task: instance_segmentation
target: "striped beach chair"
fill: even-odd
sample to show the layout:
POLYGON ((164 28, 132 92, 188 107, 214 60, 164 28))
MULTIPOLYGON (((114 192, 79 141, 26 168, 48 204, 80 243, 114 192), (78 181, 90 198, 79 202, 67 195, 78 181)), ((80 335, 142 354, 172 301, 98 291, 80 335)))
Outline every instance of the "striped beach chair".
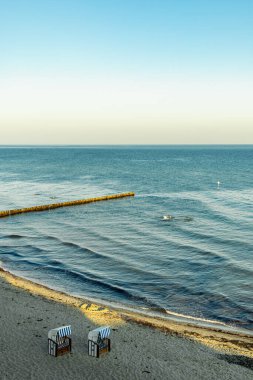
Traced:
POLYGON ((90 356, 99 357, 101 353, 108 352, 110 351, 111 347, 111 342, 109 338, 111 331, 110 327, 108 326, 103 326, 89 332, 88 337, 88 353, 90 356))
POLYGON ((68 326, 64 326, 53 329, 51 329, 48 333, 48 353, 53 356, 58 357, 56 356, 62 355, 68 352, 71 352, 71 327, 70 325, 68 326))

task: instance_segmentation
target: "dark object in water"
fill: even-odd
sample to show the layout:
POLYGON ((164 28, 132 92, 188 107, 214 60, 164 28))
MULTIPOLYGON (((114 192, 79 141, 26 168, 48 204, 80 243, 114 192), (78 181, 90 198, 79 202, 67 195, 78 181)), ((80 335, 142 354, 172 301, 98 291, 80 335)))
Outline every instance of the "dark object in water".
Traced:
POLYGON ((184 216, 186 217, 182 217, 181 221, 182 220, 186 222, 194 221, 193 220, 193 218, 189 216, 184 216))

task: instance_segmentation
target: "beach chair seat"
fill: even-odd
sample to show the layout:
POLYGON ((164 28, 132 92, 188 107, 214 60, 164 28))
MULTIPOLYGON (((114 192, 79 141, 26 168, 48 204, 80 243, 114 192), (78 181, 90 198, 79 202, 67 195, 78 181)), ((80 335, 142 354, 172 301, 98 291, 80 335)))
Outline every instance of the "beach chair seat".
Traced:
POLYGON ((71 327, 70 325, 68 326, 64 326, 53 329, 51 329, 48 333, 48 353, 53 356, 58 357, 56 356, 62 355, 68 352, 71 352, 71 327))
POLYGON ((100 354, 111 351, 111 341, 109 338, 111 331, 110 327, 108 326, 103 326, 89 332, 88 337, 88 354, 91 356, 99 358, 100 354))

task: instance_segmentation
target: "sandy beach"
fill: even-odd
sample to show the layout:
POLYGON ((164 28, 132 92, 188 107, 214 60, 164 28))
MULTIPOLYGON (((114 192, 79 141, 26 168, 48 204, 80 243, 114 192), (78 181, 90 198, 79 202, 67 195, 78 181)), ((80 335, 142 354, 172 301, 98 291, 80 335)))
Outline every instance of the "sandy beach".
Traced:
POLYGON ((253 371, 253 338, 229 333, 223 333, 202 328, 145 318, 131 313, 112 310, 103 306, 87 303, 80 299, 47 288, 19 278, 7 272, 0 271, 0 286, 1 356, 0 367, 1 379, 145 379, 252 379, 253 371), (73 352, 57 358, 47 355, 47 336, 48 330, 66 324, 72 324, 73 352), (87 333, 92 329, 108 323, 112 328, 112 350, 98 359, 87 356, 87 333))

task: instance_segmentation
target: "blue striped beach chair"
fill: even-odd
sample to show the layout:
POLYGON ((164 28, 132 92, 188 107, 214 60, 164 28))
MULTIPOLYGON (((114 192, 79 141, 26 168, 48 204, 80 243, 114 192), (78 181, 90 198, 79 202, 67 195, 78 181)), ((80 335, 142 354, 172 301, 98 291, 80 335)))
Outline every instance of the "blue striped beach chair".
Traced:
POLYGON ((56 356, 62 355, 68 352, 71 352, 71 327, 70 325, 68 326, 64 326, 53 329, 51 329, 48 333, 48 353, 53 356, 58 357, 56 356))
POLYGON ((108 326, 103 326, 89 332, 88 337, 88 354, 95 357, 99 358, 100 354, 105 352, 109 352, 111 349, 111 342, 109 338, 111 331, 110 327, 108 326))

